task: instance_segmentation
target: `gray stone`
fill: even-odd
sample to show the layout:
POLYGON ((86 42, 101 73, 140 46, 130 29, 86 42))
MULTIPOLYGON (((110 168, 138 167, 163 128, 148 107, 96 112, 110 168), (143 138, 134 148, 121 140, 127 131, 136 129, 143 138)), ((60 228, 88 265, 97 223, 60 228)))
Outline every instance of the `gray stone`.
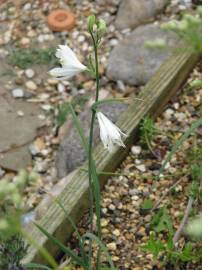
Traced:
POLYGON ((148 22, 152 20, 159 13, 160 13, 169 2, 169 0, 122 0, 121 4, 120 4, 117 16, 115 23, 116 27, 119 29, 131 28, 132 29, 146 22, 148 22))
MULTIPOLYGON (((86 160, 85 150, 84 149, 77 131, 72 122, 69 126, 69 129, 66 135, 59 148, 56 158, 56 166, 58 174, 58 177, 62 178, 79 166, 86 160)), ((107 104, 100 106, 101 110, 111 121, 116 122, 118 118, 121 114, 127 107, 127 105, 122 103, 116 103, 114 104, 107 104)), ((91 111, 88 109, 83 112, 79 115, 80 122, 84 131, 85 136, 88 137, 89 135, 89 131, 91 115, 91 111)), ((94 146, 98 145, 99 139, 99 129, 97 121, 94 128, 94 146)))
POLYGON ((38 114, 40 110, 38 105, 29 103, 15 99, 4 89, 0 88, 0 130, 2 131, 0 134, 0 165, 3 169, 7 169, 16 171, 27 166, 31 164, 31 156, 29 151, 28 146, 31 142, 37 135, 37 128, 43 127, 44 122, 38 118, 38 114), (19 117, 17 113, 19 111, 23 111, 24 115, 23 117, 19 117))
POLYGON ((149 24, 144 26, 141 26, 136 29, 122 41, 121 41, 119 45, 113 49, 110 55, 108 63, 107 72, 108 77, 113 80, 120 80, 128 84, 135 85, 142 85, 146 84, 151 77, 165 60, 170 56, 172 49, 177 43, 177 37, 173 33, 169 33, 162 30, 158 25, 153 24, 149 24), (157 39, 164 39, 167 46, 165 49, 151 48, 146 48, 144 43, 150 41, 154 41, 157 39))
POLYGON ((12 94, 14 98, 22 98, 24 96, 24 92, 23 89, 19 88, 15 88, 17 89, 12 90, 12 94))

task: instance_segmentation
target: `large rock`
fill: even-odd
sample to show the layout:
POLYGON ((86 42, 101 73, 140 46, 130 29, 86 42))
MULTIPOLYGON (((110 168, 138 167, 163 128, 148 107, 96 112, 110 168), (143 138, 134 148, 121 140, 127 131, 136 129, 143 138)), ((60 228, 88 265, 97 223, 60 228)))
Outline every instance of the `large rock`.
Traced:
POLYGON ((169 2, 169 0, 122 0, 121 4, 120 5, 115 23, 117 28, 120 29, 130 28, 132 29, 144 23, 152 20, 159 13, 160 13, 169 2))
POLYGON ((29 165, 31 165, 31 155, 29 149, 29 145, 34 139, 37 135, 37 129, 44 125, 44 121, 40 120, 38 116, 41 112, 38 105, 29 103, 24 101, 17 100, 12 97, 10 93, 2 88, 0 88, 0 131, 0 167, 7 169, 16 171, 29 165), (23 112, 25 116, 19 116, 17 112, 23 112))
POLYGON ((147 24, 149 25, 141 26, 136 29, 115 47, 112 51, 109 58, 107 70, 107 74, 110 79, 117 80, 121 80, 128 84, 135 85, 144 85, 156 71, 165 60, 170 56, 172 49, 177 42, 177 37, 173 34, 164 31, 157 25, 151 24, 147 24), (153 41, 160 38, 165 39, 167 47, 165 49, 149 48, 145 48, 145 42, 149 41, 153 41))
MULTIPOLYGON (((81 143, 80 138, 76 129, 72 123, 67 133, 65 138, 61 144, 58 151, 56 158, 56 166, 59 178, 61 178, 65 176, 76 168, 83 163, 86 159, 85 151, 81 143)), ((114 122, 116 122, 119 116, 127 107, 127 105, 122 103, 116 103, 114 104, 108 104, 102 105, 102 110, 107 117, 114 122)), ((90 122, 91 118, 91 113, 90 109, 88 109, 81 113, 79 117, 81 125, 84 130, 85 136, 88 137, 89 135, 90 122)), ((94 128, 94 146, 96 146, 99 141, 99 129, 97 121, 94 128)))

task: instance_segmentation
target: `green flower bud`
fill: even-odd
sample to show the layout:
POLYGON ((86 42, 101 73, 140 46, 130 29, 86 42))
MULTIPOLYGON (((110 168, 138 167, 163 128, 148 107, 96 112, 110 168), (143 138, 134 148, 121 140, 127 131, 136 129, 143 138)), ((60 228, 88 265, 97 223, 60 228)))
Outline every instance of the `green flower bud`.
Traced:
POLYGON ((17 187, 22 188, 24 187, 26 183, 28 178, 28 174, 26 170, 20 170, 20 171, 16 177, 15 179, 15 183, 17 187))
POLYGON ((197 11, 197 12, 201 18, 202 16, 202 6, 198 6, 197 11))
POLYGON ((104 35, 106 31, 106 24, 104 20, 100 19, 97 24, 97 34, 99 39, 102 38, 103 34, 104 35))
POLYGON ((94 26, 96 22, 96 18, 95 15, 90 15, 87 20, 87 28, 90 33, 94 32, 93 31, 93 26, 94 26))
POLYGON ((189 27, 187 20, 183 20, 179 22, 178 25, 178 29, 184 31, 186 31, 189 27))
POLYGON ((186 19, 188 23, 196 24, 196 25, 201 23, 201 21, 199 17, 198 16, 194 16, 189 14, 185 14, 184 17, 184 19, 186 19))
POLYGON ((32 171, 32 173, 31 171, 28 177, 28 183, 31 184, 34 182, 36 182, 36 180, 37 180, 39 176, 36 172, 32 171))
POLYGON ((22 199, 19 193, 15 193, 12 195, 12 199, 13 203, 19 207, 21 203, 22 199))

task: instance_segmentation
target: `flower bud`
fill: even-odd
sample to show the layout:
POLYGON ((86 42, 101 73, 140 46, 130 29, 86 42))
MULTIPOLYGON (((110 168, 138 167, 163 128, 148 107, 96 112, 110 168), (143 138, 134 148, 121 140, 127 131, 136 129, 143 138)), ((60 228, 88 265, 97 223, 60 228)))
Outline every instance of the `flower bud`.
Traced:
POLYGON ((201 18, 202 16, 202 6, 200 6, 197 8, 197 12, 201 18))
POLYGON ((90 15, 87 20, 87 27, 88 31, 92 33, 93 31, 93 27, 96 22, 96 18, 95 15, 90 15))
POLYGON ((99 39, 102 38, 103 34, 104 35, 106 31, 106 24, 104 20, 100 19, 97 24, 97 34, 99 39))

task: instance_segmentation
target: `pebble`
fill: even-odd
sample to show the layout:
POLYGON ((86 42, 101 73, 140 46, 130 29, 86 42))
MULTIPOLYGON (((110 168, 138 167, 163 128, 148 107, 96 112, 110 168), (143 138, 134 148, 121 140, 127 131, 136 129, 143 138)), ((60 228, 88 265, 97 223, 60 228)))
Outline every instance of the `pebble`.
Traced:
POLYGON ((116 229, 112 231, 113 235, 117 236, 118 238, 120 235, 120 231, 117 229, 116 229))
POLYGON ((17 115, 21 117, 25 116, 24 115, 24 112, 20 110, 18 112, 17 110, 17 115))
POLYGON ((139 155, 140 154, 142 150, 141 146, 132 146, 131 150, 132 154, 137 155, 139 155))
POLYGON ((58 80, 50 78, 50 79, 47 80, 47 83, 50 85, 57 85, 58 84, 58 80))
POLYGON ((178 111, 175 115, 178 121, 182 122, 183 121, 187 118, 186 117, 185 113, 181 112, 178 113, 178 111))
POLYGON ((102 227, 106 227, 108 224, 109 223, 107 219, 101 219, 101 225, 102 227))
POLYGON ((12 90, 12 96, 15 98, 22 98, 24 96, 24 92, 23 89, 19 88, 15 88, 17 89, 12 90))
POLYGON ((30 43, 30 39, 25 37, 23 37, 20 42, 22 46, 23 45, 28 45, 30 43))
POLYGON ((107 244, 107 248, 112 251, 114 251, 118 248, 117 247, 115 242, 112 242, 107 244))
POLYGON ((31 81, 27 81, 25 84, 26 87, 31 90, 36 90, 37 88, 37 86, 33 81, 29 80, 31 81))
POLYGON ((141 165, 136 165, 136 167, 139 171, 144 172, 146 172, 146 168, 144 164, 139 164, 141 165))
POLYGON ((30 79, 34 77, 35 73, 34 70, 30 69, 26 69, 25 72, 26 77, 30 79))
POLYGON ((139 194, 141 192, 139 190, 134 188, 135 189, 130 189, 129 191, 129 195, 133 196, 139 194))
POLYGON ((29 11, 30 10, 32 6, 31 7, 31 3, 26 3, 23 7, 24 12, 25 11, 29 11))
POLYGON ((169 108, 164 112, 164 117, 168 120, 170 120, 174 113, 175 113, 173 109, 169 108))
POLYGON ((40 153, 45 147, 44 141, 42 139, 38 138, 33 142, 35 143, 30 144, 29 148, 31 152, 32 155, 34 156, 40 153))
POLYGON ((38 163, 37 161, 34 167, 34 171, 38 172, 39 173, 45 173, 48 169, 48 162, 46 161, 41 161, 41 159, 38 163))
POLYGON ((58 92, 61 93, 65 92, 65 87, 62 83, 58 83, 57 88, 58 92))

